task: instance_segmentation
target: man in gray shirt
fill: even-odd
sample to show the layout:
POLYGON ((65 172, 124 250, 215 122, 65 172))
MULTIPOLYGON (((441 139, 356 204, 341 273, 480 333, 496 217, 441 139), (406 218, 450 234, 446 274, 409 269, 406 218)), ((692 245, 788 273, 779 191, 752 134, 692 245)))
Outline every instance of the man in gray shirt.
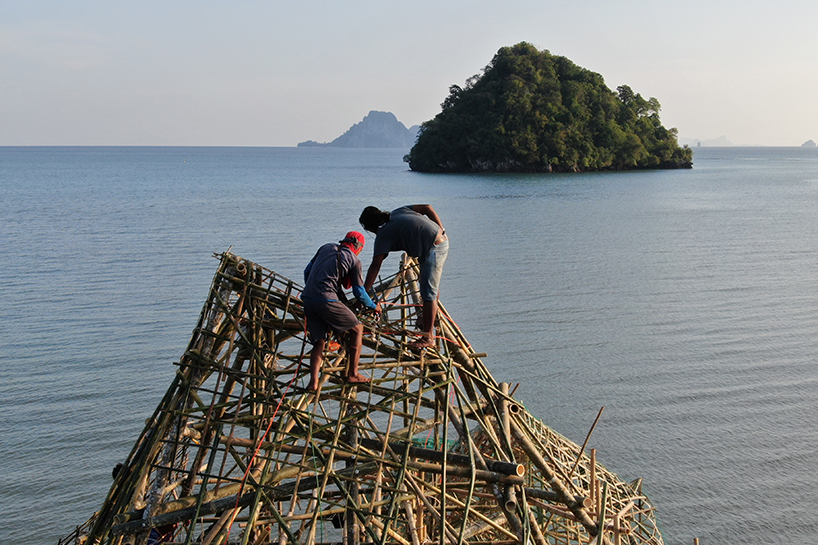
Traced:
POLYGON ((431 205, 425 204, 417 204, 398 208, 389 213, 372 206, 366 207, 361 215, 359 220, 364 229, 376 234, 373 259, 369 267, 364 284, 366 291, 371 289, 380 270, 382 263, 390 251, 403 251, 412 257, 418 258, 420 266, 419 284, 423 304, 421 337, 409 345, 415 348, 427 348, 435 345, 433 329, 438 307, 437 303, 442 269, 448 254, 449 243, 440 219, 431 205))

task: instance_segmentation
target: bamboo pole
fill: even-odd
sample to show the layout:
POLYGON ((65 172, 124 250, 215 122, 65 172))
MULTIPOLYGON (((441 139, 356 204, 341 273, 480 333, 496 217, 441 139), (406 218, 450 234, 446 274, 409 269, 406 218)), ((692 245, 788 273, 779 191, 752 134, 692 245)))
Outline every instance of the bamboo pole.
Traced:
MULTIPOLYGON (((543 490, 531 488, 525 488, 524 490, 527 497, 542 499, 553 502, 561 502, 564 498, 563 496, 555 492, 548 490, 543 490)), ((588 497, 578 496, 574 496, 569 499, 587 509, 594 507, 592 499, 588 497)))
POLYGON ((405 539, 399 534, 390 528, 386 528, 384 524, 379 520, 373 517, 372 522, 373 524, 382 531, 386 530, 386 533, 400 544, 403 545, 412 545, 409 541, 405 539))
POLYGON ((589 481, 589 493, 591 504, 595 506, 595 511, 599 511, 597 504, 597 490, 596 467, 596 449, 590 449, 590 459, 589 468, 590 472, 589 481))
POLYGON ((592 521, 585 512, 583 507, 573 500, 573 496, 563 484, 556 477, 554 473, 548 466, 545 461, 516 422, 513 419, 511 422, 514 435, 523 449, 528 455, 533 464, 541 471, 546 480, 555 492, 561 496, 561 502, 566 504, 579 521, 592 536, 596 535, 596 527, 592 521))
MULTIPOLYGON (((358 480, 354 480, 350 487, 350 499, 353 508, 348 508, 345 515, 345 519, 346 541, 347 545, 358 545, 360 541, 360 537, 357 517, 354 509, 358 506, 360 501, 358 480)), ((347 443, 354 452, 358 452, 359 440, 358 430, 353 423, 347 425, 346 433, 347 437, 347 443)), ((346 468, 355 470, 357 456, 346 461, 346 468)), ((373 523, 378 519, 372 519, 373 523)), ((381 524, 380 530, 384 529, 381 524)))
POLYGON ((597 416, 594 421, 580 449, 575 463, 572 467, 567 477, 570 478, 580 463, 583 454, 589 440, 601 416, 604 409, 604 406, 600 408, 597 416))
POLYGON ((601 504, 597 521, 597 531, 596 540, 599 545, 604 544, 604 530, 608 496, 608 485, 607 481, 603 481, 602 486, 601 504))

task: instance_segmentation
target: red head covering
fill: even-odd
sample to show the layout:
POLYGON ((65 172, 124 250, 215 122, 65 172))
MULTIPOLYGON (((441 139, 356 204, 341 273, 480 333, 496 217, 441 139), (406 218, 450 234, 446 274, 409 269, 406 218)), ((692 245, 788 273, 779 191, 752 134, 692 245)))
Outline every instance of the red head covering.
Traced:
POLYGON ((359 232, 355 231, 351 231, 346 234, 344 239, 340 241, 340 244, 349 246, 355 255, 359 255, 364 246, 365 240, 364 235, 359 232))
MULTIPOLYGON (((344 239, 338 242, 343 246, 347 246, 356 256, 360 254, 364 246, 364 236, 359 232, 355 231, 351 231, 346 234, 344 239)), ((348 277, 342 279, 342 284, 345 289, 349 289, 351 286, 351 279, 348 277)))

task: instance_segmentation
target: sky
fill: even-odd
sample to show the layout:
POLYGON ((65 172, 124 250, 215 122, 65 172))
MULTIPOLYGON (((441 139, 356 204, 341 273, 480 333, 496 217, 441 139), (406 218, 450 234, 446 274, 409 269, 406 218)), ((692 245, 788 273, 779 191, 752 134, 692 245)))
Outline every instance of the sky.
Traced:
POLYGON ((404 1, 372 0, 162 1, 4 0, 0 2, 0 145, 294 146, 304 140, 332 141, 373 110, 392 112, 407 128, 435 117, 452 84, 464 85, 467 79, 481 72, 500 48, 525 41, 602 75, 611 90, 624 83, 645 97, 659 99, 663 126, 678 128, 680 142, 723 140, 735 145, 797 146, 818 136, 818 1, 624 0, 617 2, 578 0, 420 0, 404 1))

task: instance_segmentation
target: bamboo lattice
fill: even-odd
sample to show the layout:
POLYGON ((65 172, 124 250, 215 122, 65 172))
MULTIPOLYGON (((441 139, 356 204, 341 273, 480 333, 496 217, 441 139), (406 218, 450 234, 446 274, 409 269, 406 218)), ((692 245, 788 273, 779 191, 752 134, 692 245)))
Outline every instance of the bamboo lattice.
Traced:
POLYGON ((438 543, 568 545, 594 543, 663 545, 651 502, 641 493, 641 483, 623 483, 575 444, 546 427, 514 399, 505 383, 497 383, 442 305, 438 314, 436 347, 418 352, 406 347, 415 338, 420 308, 416 262, 404 257, 397 273, 375 287, 385 309, 380 316, 362 314, 365 331, 359 369, 373 378, 370 384, 346 385, 344 342, 328 343, 319 393, 308 392, 309 354, 298 284, 228 252, 219 255, 219 266, 194 333, 171 384, 118 473, 99 511, 60 544, 141 544, 165 542, 215 544, 376 544, 415 545, 438 543))

